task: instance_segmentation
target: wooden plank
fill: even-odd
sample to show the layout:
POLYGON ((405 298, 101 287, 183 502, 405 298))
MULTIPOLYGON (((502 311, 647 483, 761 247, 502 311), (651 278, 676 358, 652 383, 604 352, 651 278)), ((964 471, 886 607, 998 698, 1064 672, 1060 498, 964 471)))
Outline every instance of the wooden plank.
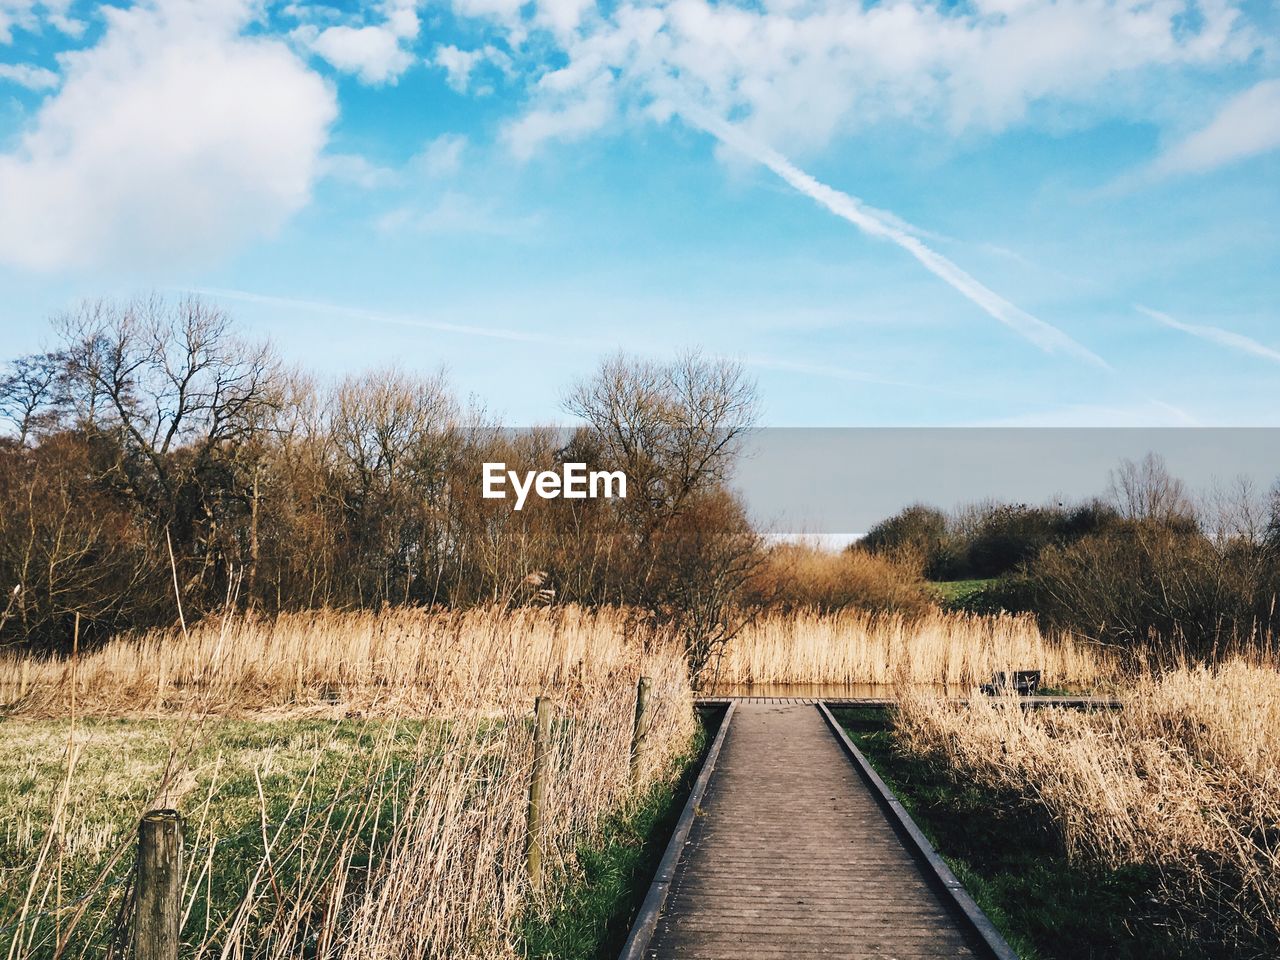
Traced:
MULTIPOLYGON (((695 697, 695 704, 699 706, 715 706, 731 702, 750 703, 790 703, 812 705, 825 703, 833 707, 891 707, 897 704, 896 698, 786 698, 737 696, 713 697, 695 697)), ((1082 696, 1060 696, 1030 695, 1012 698, 1020 707, 1033 709, 1051 707, 1078 709, 1121 709, 1125 702, 1117 698, 1082 696)), ((949 697, 944 699, 954 706, 967 706, 971 701, 966 697, 949 697)), ((984 702, 991 702, 999 698, 987 697, 984 702)))
POLYGON ((819 710, 797 698, 735 699, 736 713, 682 849, 648 940, 640 944, 634 930, 626 960, 739 960, 747 956, 771 960, 807 957, 844 958, 970 958, 987 955, 983 941, 930 882, 866 784, 829 731, 819 710))
POLYGON ((710 781, 737 707, 736 703, 728 702, 715 737, 669 841, 644 901, 641 906, 620 956, 620 960, 641 960, 652 938, 689 834, 710 781))
POLYGON ((821 714, 841 745, 886 809, 891 819, 908 840, 913 851, 959 911, 963 914, 996 960, 1018 960, 1018 956, 974 901, 895 796, 834 718, 826 704, 818 704, 821 714))

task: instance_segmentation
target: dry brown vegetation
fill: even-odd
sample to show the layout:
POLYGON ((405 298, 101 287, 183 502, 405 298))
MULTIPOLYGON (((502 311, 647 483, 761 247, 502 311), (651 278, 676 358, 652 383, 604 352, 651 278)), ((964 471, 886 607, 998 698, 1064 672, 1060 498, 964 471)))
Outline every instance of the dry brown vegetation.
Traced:
POLYGON ((574 867, 574 850, 610 815, 659 779, 673 776, 673 759, 688 749, 696 725, 682 652, 676 644, 628 633, 624 619, 608 612, 479 610, 459 615, 404 611, 386 615, 316 613, 279 619, 210 621, 191 631, 124 638, 76 661, 40 662, 33 669, 10 657, 0 669, 10 697, 26 675, 27 693, 4 727, 14 752, 0 751, 0 862, 0 941, 10 959, 54 955, 60 942, 70 955, 102 956, 121 932, 133 827, 140 812, 157 803, 176 803, 187 818, 186 940, 194 957, 502 957, 516 954, 520 921, 530 911, 549 911, 574 867), (525 821, 531 759, 531 696, 546 693, 556 704, 542 845, 549 879, 540 892, 532 890, 525 874, 525 821), (638 785, 630 782, 629 759, 636 676, 652 676, 654 711, 638 785), (56 759, 57 777, 31 749, 40 743, 56 759), (165 719, 84 720, 85 716, 155 715, 165 719), (73 694, 80 724, 39 719, 71 714, 73 694))
POLYGON ((933 597, 917 566, 896 561, 888 556, 857 550, 830 551, 805 543, 778 545, 767 552, 748 584, 747 601, 753 605, 767 607, 784 612, 803 609, 833 611, 851 607, 895 613, 923 613, 933 605, 933 597))
POLYGON ((1043 684, 1091 687, 1114 677, 1115 660, 1099 646, 1080 643, 1069 636, 1045 636, 1030 616, 951 614, 934 609, 920 617, 848 609, 832 613, 805 611, 789 614, 766 614, 753 621, 728 645, 720 662, 710 667, 719 683, 821 683, 836 684, 909 682, 966 686, 989 681, 994 672, 1015 669, 1041 669, 1043 684))
POLYGON ((758 407, 755 384, 740 364, 687 353, 664 363, 617 354, 568 389, 562 403, 579 427, 505 430, 477 402, 460 401, 444 378, 382 368, 329 383, 289 369, 268 344, 247 342, 224 311, 197 298, 171 303, 154 297, 122 303, 88 302, 54 321, 55 350, 0 364, 0 644, 67 653, 78 621, 82 640, 96 645, 124 631, 171 624, 179 603, 192 618, 215 614, 229 604, 263 613, 440 605, 456 608, 501 603, 627 604, 680 627, 692 658, 704 657, 724 636, 721 626, 757 553, 757 539, 726 479, 758 407), (501 462, 521 473, 574 463, 627 476, 628 495, 612 499, 533 498, 522 508, 482 495, 482 463, 501 462))
POLYGON ((958 780, 988 788, 994 799, 1043 810, 1070 857, 1111 867, 1142 865, 1159 871, 1167 900, 1194 934, 1208 942, 1226 940, 1246 949, 1280 942, 1280 678, 1274 664, 1258 665, 1239 660, 1215 668, 1185 667, 1136 679, 1125 689, 1123 710, 1111 711, 1024 710, 1011 698, 975 699, 966 707, 904 687, 896 721, 898 743, 907 752, 943 761, 958 780))
POLYGON ((618 676, 669 675, 673 684, 681 662, 670 635, 619 609, 566 606, 435 611, 401 608, 382 613, 321 611, 266 617, 209 618, 185 633, 178 627, 123 636, 77 659, 0 656, 0 702, 11 701, 10 712, 33 716, 66 716, 74 699, 80 714, 107 716, 192 711, 220 714, 290 708, 336 709, 351 715, 429 715, 435 711, 480 712, 528 702, 548 688, 585 692, 618 676))

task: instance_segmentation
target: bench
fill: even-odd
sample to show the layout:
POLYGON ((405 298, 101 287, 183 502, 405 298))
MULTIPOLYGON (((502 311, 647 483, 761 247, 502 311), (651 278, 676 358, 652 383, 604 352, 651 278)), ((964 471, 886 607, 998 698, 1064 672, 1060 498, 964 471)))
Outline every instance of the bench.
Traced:
POLYGON ((993 675, 990 683, 981 685, 981 692, 988 695, 995 695, 1013 693, 1026 696, 1035 694, 1039 688, 1041 676, 1041 671, 1037 670, 1013 671, 1012 673, 998 672, 993 675))

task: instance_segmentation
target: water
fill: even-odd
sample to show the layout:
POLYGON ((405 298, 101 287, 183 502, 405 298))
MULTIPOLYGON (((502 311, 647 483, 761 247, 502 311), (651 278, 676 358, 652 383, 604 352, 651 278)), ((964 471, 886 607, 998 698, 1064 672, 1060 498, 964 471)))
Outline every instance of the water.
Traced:
MULTIPOLYGON (((706 697, 750 697, 824 699, 873 699, 890 700, 896 698, 894 685, 885 683, 818 683, 767 682, 750 684, 734 683, 719 683, 700 691, 700 695, 706 697)), ((920 685, 945 696, 960 696, 969 691, 940 684, 920 685)))

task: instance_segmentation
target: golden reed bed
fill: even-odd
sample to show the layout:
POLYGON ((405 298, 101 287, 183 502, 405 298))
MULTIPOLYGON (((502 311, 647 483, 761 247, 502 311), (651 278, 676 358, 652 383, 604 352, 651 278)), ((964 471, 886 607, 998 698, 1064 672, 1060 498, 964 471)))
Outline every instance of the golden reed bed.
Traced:
MULTIPOLYGON (((27 716, 63 715, 71 709, 73 687, 78 712, 99 715, 196 709, 217 712, 338 704, 348 711, 379 714, 449 710, 479 710, 529 700, 546 687, 591 685, 607 677, 671 671, 678 642, 625 609, 550 608, 483 608, 454 612, 405 609, 382 613, 319 611, 264 618, 207 619, 189 631, 157 630, 120 638, 73 661, 0 657, 0 705, 27 716)), ((1030 617, 931 613, 915 618, 848 612, 768 614, 749 622, 706 669, 703 683, 919 683, 967 686, 985 682, 998 670, 1039 669, 1045 684, 1089 686, 1113 677, 1116 663, 1102 648, 1065 637, 1045 637, 1030 617)))
POLYGON ((782 683, 847 684, 924 683, 965 687, 988 682, 995 671, 1041 669, 1043 684, 1091 686, 1114 676, 1115 660, 1100 647, 1067 637, 1046 637, 1029 616, 983 616, 936 611, 917 617, 850 610, 830 614, 812 613, 770 614, 753 621, 726 647, 723 657, 708 668, 719 684, 782 683))
POLYGON ((0 703, 9 702, 11 711, 31 716, 62 716, 75 707, 84 716, 196 710, 216 713, 335 704, 352 713, 391 715, 505 709, 553 688, 588 688, 608 678, 648 674, 671 689, 686 686, 676 645, 616 609, 491 607, 454 612, 401 609, 378 613, 324 610, 283 615, 275 619, 251 617, 209 618, 186 632, 176 628, 125 635, 79 657, 50 660, 0 656, 0 703))
POLYGON ((895 735, 902 750, 943 762, 959 781, 982 786, 1006 802, 1034 804, 1047 813, 1070 857, 1114 867, 1139 863, 1160 872, 1166 898, 1193 924, 1204 921, 1215 934, 1237 939, 1242 956, 1255 954, 1258 943, 1280 945, 1280 675, 1275 666, 1237 660, 1214 668, 1188 666, 1131 679, 1123 691, 1124 708, 1116 711, 1024 710, 1010 698, 978 698, 965 707, 908 687, 901 692, 895 735))

